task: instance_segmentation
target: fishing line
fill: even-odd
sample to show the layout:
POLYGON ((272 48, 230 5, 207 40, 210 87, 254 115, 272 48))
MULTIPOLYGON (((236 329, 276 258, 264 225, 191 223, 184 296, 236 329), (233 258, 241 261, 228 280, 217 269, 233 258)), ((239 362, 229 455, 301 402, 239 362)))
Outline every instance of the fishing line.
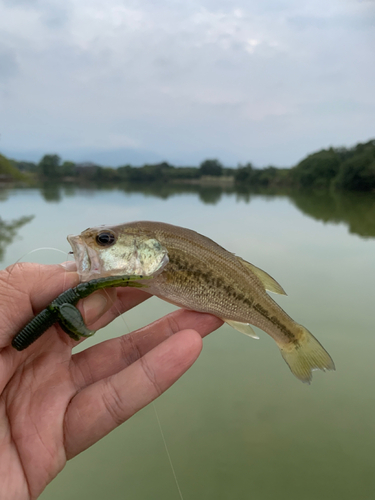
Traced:
MULTIPOLYGON (((122 312, 121 311, 119 307, 116 303, 110 296, 107 290, 104 288, 103 290, 104 292, 107 296, 110 302, 111 301, 112 301, 112 305, 116 310, 117 314, 118 312, 118 317, 122 320, 125 326, 128 331, 129 334, 130 332, 130 328, 128 324, 127 324, 122 312)), ((117 296, 116 299, 117 301, 117 296)))
POLYGON ((53 247, 41 247, 30 251, 23 255, 12 264, 8 267, 9 271, 8 277, 7 284, 9 284, 10 276, 15 266, 26 257, 31 254, 41 250, 51 250, 63 253, 65 257, 68 253, 53 247))
POLYGON ((181 500, 184 500, 179 484, 177 477, 171 458, 167 445, 164 433, 161 424, 157 410, 155 402, 153 400, 152 405, 154 409, 156 417, 163 441, 168 458, 172 471, 174 478, 181 500))
POLYGON ((39 247, 39 248, 32 250, 28 252, 19 258, 13 265, 13 266, 22 260, 22 259, 31 254, 41 250, 53 250, 64 254, 65 256, 67 253, 68 252, 52 247, 39 247))
MULTIPOLYGON (((162 428, 160 419, 157 410, 155 401, 152 401, 152 406, 153 406, 158 425, 164 445, 166 452, 170 465, 173 475, 178 492, 181 500, 184 500, 178 480, 172 461, 167 444, 164 433, 162 428)), ((125 320, 123 315, 115 303, 114 301, 113 304, 115 307, 126 327, 128 329, 128 333, 130 333, 130 329, 125 320)), ((107 293, 105 289, 103 290, 107 293)))

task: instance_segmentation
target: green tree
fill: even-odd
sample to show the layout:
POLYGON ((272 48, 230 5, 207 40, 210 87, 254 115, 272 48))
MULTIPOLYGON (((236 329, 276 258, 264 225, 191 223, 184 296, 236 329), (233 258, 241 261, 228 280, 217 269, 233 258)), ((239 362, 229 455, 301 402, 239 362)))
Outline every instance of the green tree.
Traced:
POLYGON ((223 165, 216 159, 207 159, 201 163, 199 168, 200 172, 201 175, 214 176, 222 176, 223 174, 223 165))
POLYGON ((369 191, 375 190, 375 147, 372 152, 370 149, 364 151, 360 154, 353 157, 345 161, 341 166, 338 174, 335 180, 335 187, 348 190, 369 191))
POLYGON ((248 163, 242 167, 240 164, 234 174, 236 183, 250 185, 252 182, 254 178, 255 170, 252 164, 248 163))
POLYGON ((61 175, 64 177, 74 177, 76 174, 76 165, 74 162, 70 161, 64 161, 60 169, 61 175))
POLYGON ((13 180, 22 180, 26 177, 13 165, 10 160, 9 160, 4 156, 0 154, 0 176, 3 178, 13 180))
POLYGON ((45 155, 40 161, 38 165, 40 174, 43 177, 47 179, 55 179, 61 176, 61 170, 60 166, 61 162, 61 158, 55 154, 53 155, 45 155))
POLYGON ((289 175, 290 177, 290 169, 281 169, 271 166, 265 168, 259 169, 254 168, 250 162, 244 166, 239 166, 235 172, 235 181, 238 186, 257 188, 266 188, 271 187, 275 188, 288 186, 290 182, 289 175))
POLYGON ((294 183, 303 188, 327 188, 338 173, 340 166, 340 157, 336 150, 332 148, 328 150, 323 150, 310 155, 299 163, 297 166, 292 169, 292 176, 294 183))

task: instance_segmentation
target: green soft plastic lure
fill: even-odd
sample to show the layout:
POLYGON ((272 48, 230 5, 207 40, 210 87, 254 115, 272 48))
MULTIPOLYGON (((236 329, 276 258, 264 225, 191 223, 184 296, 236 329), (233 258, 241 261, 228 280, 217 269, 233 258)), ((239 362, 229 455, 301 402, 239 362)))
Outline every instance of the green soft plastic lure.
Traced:
POLYGON ((11 345, 20 352, 29 346, 34 342, 50 327, 57 322, 68 335, 75 340, 79 340, 83 337, 91 337, 95 332, 88 329, 79 310, 75 307, 79 300, 88 296, 97 290, 104 288, 126 286, 140 288, 144 286, 139 281, 148 279, 148 277, 139 275, 137 276, 121 276, 100 278, 81 283, 75 287, 67 290, 60 295, 26 325, 14 338, 11 345))

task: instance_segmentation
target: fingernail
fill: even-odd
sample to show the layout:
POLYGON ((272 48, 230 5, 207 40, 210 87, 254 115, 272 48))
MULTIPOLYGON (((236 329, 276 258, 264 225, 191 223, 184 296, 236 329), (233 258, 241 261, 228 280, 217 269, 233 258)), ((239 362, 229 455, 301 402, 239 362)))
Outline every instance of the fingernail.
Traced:
POLYGON ((86 324, 90 324, 97 320, 106 310, 108 300, 106 295, 101 292, 98 292, 91 295, 84 299, 83 304, 83 313, 86 324))
POLYGON ((66 271, 77 271, 77 267, 75 262, 73 261, 66 261, 60 264, 59 265, 63 267, 66 271))

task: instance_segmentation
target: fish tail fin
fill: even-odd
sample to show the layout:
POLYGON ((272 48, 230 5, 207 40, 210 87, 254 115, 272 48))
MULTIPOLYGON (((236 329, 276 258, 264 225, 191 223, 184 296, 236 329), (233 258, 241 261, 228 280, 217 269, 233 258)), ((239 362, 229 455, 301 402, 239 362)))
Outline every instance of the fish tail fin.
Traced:
POLYGON ((280 351, 283 357, 293 374, 300 380, 306 383, 310 383, 312 378, 312 371, 320 369, 324 371, 329 370, 335 370, 334 362, 328 353, 314 336, 305 328, 301 325, 297 325, 300 330, 297 343, 279 344, 280 351))

